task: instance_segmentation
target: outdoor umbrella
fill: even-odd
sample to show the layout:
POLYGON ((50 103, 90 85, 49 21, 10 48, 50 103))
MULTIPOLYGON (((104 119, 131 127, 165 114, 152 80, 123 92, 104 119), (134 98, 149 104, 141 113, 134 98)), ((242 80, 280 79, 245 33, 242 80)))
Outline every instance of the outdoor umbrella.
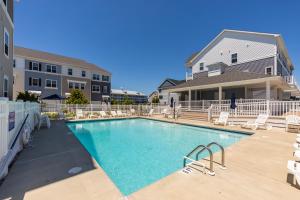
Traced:
POLYGON ((172 96, 171 99, 171 103, 170 107, 173 108, 173 106, 174 100, 172 96))
POLYGON ((42 98, 44 100, 61 100, 65 99, 65 98, 57 94, 55 94, 42 98))

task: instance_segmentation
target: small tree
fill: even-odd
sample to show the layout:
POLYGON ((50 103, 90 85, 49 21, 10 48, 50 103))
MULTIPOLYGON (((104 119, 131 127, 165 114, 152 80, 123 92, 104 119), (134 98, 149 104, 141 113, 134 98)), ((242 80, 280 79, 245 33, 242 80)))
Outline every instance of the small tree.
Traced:
POLYGON ((71 91, 71 94, 69 98, 67 99, 66 103, 69 104, 87 104, 89 103, 87 98, 86 97, 82 92, 82 91, 78 89, 75 89, 71 91))
POLYGON ((27 91, 23 92, 19 92, 16 99, 19 100, 23 100, 24 102, 28 101, 33 102, 38 102, 38 97, 37 97, 33 94, 31 94, 27 91))
POLYGON ((152 100, 152 103, 156 103, 155 104, 159 103, 159 97, 158 96, 154 96, 152 100))
POLYGON ((126 95, 125 95, 123 100, 122 103, 122 104, 127 105, 132 105, 133 104, 133 100, 131 99, 126 95))

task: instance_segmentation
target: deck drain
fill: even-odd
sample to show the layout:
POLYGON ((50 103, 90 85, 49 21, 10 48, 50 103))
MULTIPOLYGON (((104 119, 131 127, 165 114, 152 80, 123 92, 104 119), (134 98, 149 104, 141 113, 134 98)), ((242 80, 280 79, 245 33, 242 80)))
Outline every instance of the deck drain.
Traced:
POLYGON ((76 174, 82 171, 82 168, 80 167, 74 167, 70 169, 69 169, 68 173, 71 174, 76 174))

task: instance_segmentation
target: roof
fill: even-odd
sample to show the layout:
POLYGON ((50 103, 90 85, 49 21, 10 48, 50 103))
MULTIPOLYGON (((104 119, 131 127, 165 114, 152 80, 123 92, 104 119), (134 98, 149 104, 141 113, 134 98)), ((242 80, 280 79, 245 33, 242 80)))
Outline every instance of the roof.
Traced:
POLYGON ((93 71, 101 72, 104 75, 111 75, 111 73, 104 69, 94 64, 86 62, 86 61, 80 59, 68 57, 51 53, 31 49, 17 46, 15 46, 14 49, 14 55, 19 56, 27 58, 42 60, 47 62, 54 63, 62 65, 67 65, 82 68, 93 71))
POLYGON ((193 65, 193 61, 203 53, 210 47, 214 45, 214 44, 217 40, 220 37, 225 33, 236 33, 249 34, 253 34, 268 37, 272 37, 276 40, 279 47, 280 48, 281 48, 286 57, 288 61, 288 65, 292 68, 293 68, 293 65, 291 60, 289 56, 283 39, 281 35, 279 34, 266 33, 256 32, 245 31, 233 30, 225 29, 220 33, 206 46, 201 50, 196 53, 194 53, 187 59, 186 64, 187 67, 191 67, 193 65))
POLYGON ((261 78, 272 77, 271 75, 261 74, 251 72, 247 72, 236 70, 229 70, 231 71, 226 71, 226 72, 220 75, 213 76, 207 77, 209 76, 204 76, 200 78, 194 79, 178 85, 170 88, 170 89, 181 88, 196 86, 207 85, 221 83, 231 82, 247 80, 256 79, 261 78))
POLYGON ((168 88, 172 86, 176 86, 177 85, 185 82, 185 80, 179 80, 168 78, 166 78, 159 86, 158 88, 163 88, 164 89, 168 88), (162 86, 166 81, 170 83, 172 85, 167 87, 162 87, 162 86))
POLYGON ((111 94, 119 94, 124 95, 139 96, 146 96, 145 94, 140 92, 127 90, 121 89, 111 89, 111 94))

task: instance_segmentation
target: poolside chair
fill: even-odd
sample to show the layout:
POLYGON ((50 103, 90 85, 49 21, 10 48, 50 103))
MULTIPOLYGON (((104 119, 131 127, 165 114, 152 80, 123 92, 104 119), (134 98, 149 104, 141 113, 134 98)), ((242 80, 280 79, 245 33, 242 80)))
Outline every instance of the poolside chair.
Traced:
POLYGON ((91 112, 88 116, 89 120, 90 119, 99 118, 97 117, 99 116, 95 115, 95 111, 91 112))
POLYGON ((298 143, 294 143, 293 146, 295 149, 296 150, 300 150, 300 144, 298 143))
POLYGON ((38 114, 38 129, 39 131, 41 127, 44 126, 45 126, 49 129, 51 127, 51 123, 49 118, 48 115, 44 114, 38 114))
POLYGON ((241 125, 242 128, 249 128, 253 130, 257 130, 259 128, 263 128, 269 130, 272 128, 271 126, 266 124, 266 122, 268 119, 269 115, 267 114, 259 114, 256 120, 254 121, 249 121, 246 123, 241 125))
POLYGON ((228 121, 229 116, 229 112, 221 112, 218 119, 217 118, 214 122, 215 125, 222 125, 226 126, 228 121))
POLYGON ((106 113, 105 111, 100 111, 100 116, 103 118, 108 118, 109 117, 106 113))
POLYGON ((171 115, 170 109, 168 108, 164 108, 166 109, 162 109, 164 110, 160 113, 163 114, 164 117, 167 118, 168 118, 169 115, 171 115))
POLYGON ((300 138, 298 136, 296 139, 296 142, 300 144, 300 138))
POLYGON ((151 117, 154 111, 154 109, 150 109, 149 113, 146 115, 150 117, 150 115, 151 117))
POLYGON ((126 113, 124 113, 120 110, 117 110, 117 115, 120 117, 125 117, 126 115, 126 113))
POLYGON ((300 150, 295 150, 293 154, 293 156, 297 158, 298 159, 300 159, 300 150))
POLYGON ((115 112, 117 111, 110 111, 112 117, 118 117, 117 113, 115 112))
POLYGON ((76 119, 84 118, 84 115, 82 109, 76 109, 76 119))
POLYGON ((130 109, 130 113, 132 116, 136 114, 135 109, 130 109))
POLYGON ((297 131, 298 132, 299 132, 300 126, 300 117, 295 115, 289 115, 287 116, 286 117, 286 132, 290 129, 296 129, 297 131))
POLYGON ((287 169, 288 167, 288 172, 289 174, 293 174, 295 179, 296 179, 296 184, 297 182, 299 186, 300 184, 300 163, 292 160, 288 160, 287 169))

